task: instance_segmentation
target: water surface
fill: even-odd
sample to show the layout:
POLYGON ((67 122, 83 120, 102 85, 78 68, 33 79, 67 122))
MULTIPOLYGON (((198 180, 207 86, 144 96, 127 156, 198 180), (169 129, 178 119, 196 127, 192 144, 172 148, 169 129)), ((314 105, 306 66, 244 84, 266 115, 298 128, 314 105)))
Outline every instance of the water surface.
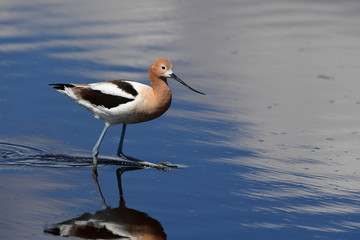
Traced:
MULTIPOLYGON (((0 149, 1 239, 54 239, 58 237, 42 232, 53 224, 76 218, 86 213, 95 213, 102 210, 103 204, 91 175, 91 150, 103 127, 103 122, 92 117, 90 113, 49 87, 49 83, 85 83, 123 78, 132 79, 148 84, 147 71, 152 62, 160 57, 170 59, 175 67, 174 72, 191 86, 208 95, 200 96, 169 79, 173 95, 172 107, 163 117, 150 122, 128 126, 124 148, 126 154, 152 162, 168 161, 185 166, 170 172, 146 169, 123 173, 122 180, 126 207, 147 215, 160 224, 169 239, 358 239, 360 223, 359 190, 360 168, 359 134, 360 124, 359 65, 360 49, 359 44, 360 4, 356 1, 259 0, 251 1, 153 1, 149 2, 113 1, 25 1, 1 1, 0 30, 0 149)), ((119 207, 119 195, 116 174, 117 165, 103 163, 99 168, 99 181, 107 206, 119 207)), ((122 126, 111 127, 100 149, 100 155, 114 158, 122 126)))

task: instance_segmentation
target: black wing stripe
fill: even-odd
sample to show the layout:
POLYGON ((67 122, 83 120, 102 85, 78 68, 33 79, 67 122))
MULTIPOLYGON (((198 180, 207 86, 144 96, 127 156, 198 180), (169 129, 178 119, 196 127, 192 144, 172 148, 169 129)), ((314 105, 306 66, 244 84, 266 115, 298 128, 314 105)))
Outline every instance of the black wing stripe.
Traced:
POLYGON ((134 87, 129 83, 125 81, 121 80, 115 80, 111 81, 108 82, 115 84, 118 88, 135 97, 139 94, 138 93, 134 87))
POLYGON ((103 106, 106 108, 110 109, 134 100, 134 99, 127 98, 119 96, 109 95, 111 94, 105 94, 98 90, 89 89, 85 88, 77 88, 77 93, 80 98, 84 100, 88 101, 92 104, 96 105, 97 106, 103 106))

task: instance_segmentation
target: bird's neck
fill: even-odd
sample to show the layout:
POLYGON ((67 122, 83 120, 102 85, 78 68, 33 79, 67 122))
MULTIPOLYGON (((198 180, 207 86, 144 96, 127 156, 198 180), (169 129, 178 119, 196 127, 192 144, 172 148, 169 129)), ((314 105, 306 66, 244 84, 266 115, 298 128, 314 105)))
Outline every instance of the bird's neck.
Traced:
POLYGON ((150 72, 149 74, 150 80, 152 87, 155 99, 161 102, 169 102, 170 104, 171 98, 171 91, 167 83, 167 80, 165 79, 159 78, 161 77, 156 76, 150 72))
POLYGON ((162 114, 170 107, 171 101, 171 91, 167 83, 166 79, 158 78, 160 77, 156 76, 150 72, 149 73, 150 80, 152 87, 152 93, 154 101, 152 103, 154 110, 159 113, 162 114))

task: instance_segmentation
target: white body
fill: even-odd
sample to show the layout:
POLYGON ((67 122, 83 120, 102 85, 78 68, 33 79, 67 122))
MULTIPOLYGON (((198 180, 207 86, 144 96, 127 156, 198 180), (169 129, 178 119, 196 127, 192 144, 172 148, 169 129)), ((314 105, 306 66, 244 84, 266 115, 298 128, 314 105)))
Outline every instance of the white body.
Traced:
MULTIPOLYGON (((136 82, 131 81, 121 80, 130 84, 138 93, 136 97, 119 88, 111 82, 106 82, 94 83, 86 85, 82 85, 73 84, 74 87, 65 87, 64 90, 60 90, 58 91, 70 97, 77 103, 93 113, 95 117, 104 120, 110 125, 124 123, 129 124, 147 121, 156 117, 151 115, 153 111, 149 108, 151 99, 147 99, 147 98, 153 90, 150 86, 136 82), (105 95, 109 95, 123 97, 127 99, 131 99, 131 101, 124 103, 112 108, 108 108, 103 105, 96 105, 87 100, 83 99, 79 93, 83 88, 86 88, 99 91, 105 95)), ((168 107, 157 113, 162 115, 167 109, 168 107)))

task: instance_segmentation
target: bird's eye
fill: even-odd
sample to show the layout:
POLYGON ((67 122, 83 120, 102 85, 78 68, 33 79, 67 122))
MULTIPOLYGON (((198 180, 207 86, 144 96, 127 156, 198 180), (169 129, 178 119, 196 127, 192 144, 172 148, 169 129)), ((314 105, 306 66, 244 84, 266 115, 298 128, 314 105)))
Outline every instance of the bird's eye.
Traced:
POLYGON ((164 65, 160 67, 163 69, 164 71, 166 68, 164 65))

